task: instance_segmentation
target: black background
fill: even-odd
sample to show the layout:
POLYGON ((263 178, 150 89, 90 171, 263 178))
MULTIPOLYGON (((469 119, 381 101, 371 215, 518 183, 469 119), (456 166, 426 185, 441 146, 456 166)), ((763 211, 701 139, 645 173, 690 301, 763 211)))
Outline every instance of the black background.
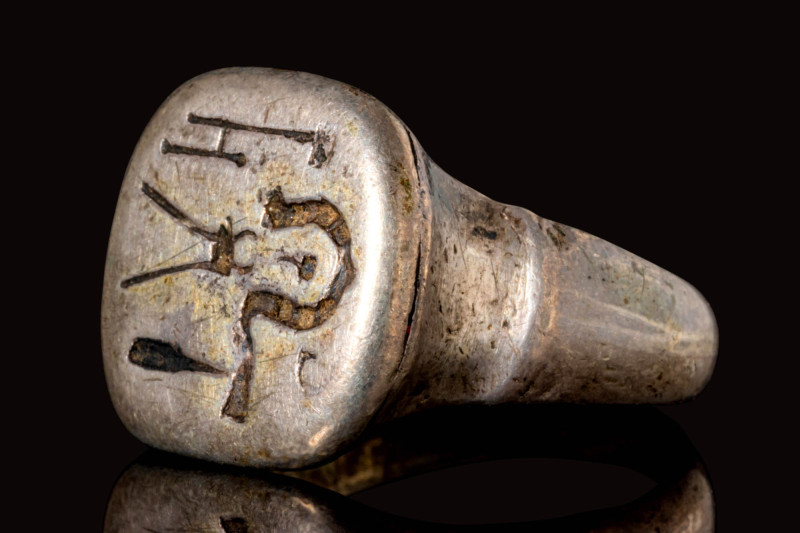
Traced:
MULTIPOLYGON (((100 303, 105 250, 120 184, 136 141, 157 107, 180 83, 208 70, 229 66, 266 66, 305 71, 347 82, 379 98, 408 125, 433 160, 454 177, 498 201, 523 206, 540 215, 600 236, 686 279, 705 295, 715 312, 720 332, 719 359, 707 389, 691 403, 660 408, 683 428, 707 466, 714 487, 719 531, 768 530, 790 518, 796 494, 796 447, 788 438, 795 425, 796 345, 782 339, 794 311, 775 305, 791 299, 794 270, 788 251, 797 238, 781 238, 784 216, 782 178, 795 178, 775 167, 774 158, 784 147, 768 140, 779 82, 766 54, 755 52, 756 40, 744 30, 730 29, 718 14, 657 28, 648 23, 597 30, 589 16, 550 26, 543 21, 525 21, 512 29, 494 18, 460 28, 459 37, 435 39, 438 30, 458 24, 451 20, 412 19, 398 30, 354 19, 333 33, 306 32, 306 38, 276 37, 273 18, 255 19, 247 39, 222 25, 202 28, 186 23, 140 22, 123 32, 111 24, 76 30, 62 41, 54 40, 51 59, 35 74, 41 119, 34 128, 54 150, 46 155, 51 181, 42 184, 40 174, 19 177, 34 186, 40 209, 50 213, 42 223, 50 232, 48 257, 34 278, 42 289, 35 325, 46 319, 54 326, 37 328, 30 345, 48 364, 28 364, 22 375, 45 374, 48 392, 16 407, 33 429, 21 431, 26 448, 19 457, 43 504, 61 521, 80 523, 84 531, 100 530, 107 497, 123 468, 145 449, 118 421, 105 388, 100 349, 100 303)), ((483 468, 468 475, 491 508, 494 483, 526 491, 537 476, 483 468)), ((427 500, 433 509, 466 482, 446 473, 427 500), (439 490, 450 481, 452 492, 439 490)), ((407 490, 419 496, 426 484, 411 484, 407 490)), ((574 503, 576 511, 592 505, 591 498, 574 503)), ((407 508, 408 517, 421 509, 407 508)))

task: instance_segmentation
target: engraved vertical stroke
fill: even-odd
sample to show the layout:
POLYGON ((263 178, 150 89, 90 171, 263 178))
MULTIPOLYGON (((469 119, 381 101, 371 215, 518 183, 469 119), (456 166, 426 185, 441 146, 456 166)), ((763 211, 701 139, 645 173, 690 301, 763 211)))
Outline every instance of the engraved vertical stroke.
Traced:
POLYGON ((244 338, 244 357, 233 377, 231 389, 221 414, 242 423, 246 418, 249 402, 249 393, 255 361, 251 333, 251 323, 254 318, 262 316, 275 322, 299 331, 306 330, 319 326, 331 317, 345 290, 353 281, 355 274, 351 253, 351 236, 349 228, 339 210, 326 199, 287 202, 279 186, 270 193, 262 224, 266 227, 280 229, 314 224, 323 229, 337 246, 339 268, 324 296, 314 304, 302 305, 287 296, 269 291, 249 291, 243 304, 239 323, 240 333, 244 338))

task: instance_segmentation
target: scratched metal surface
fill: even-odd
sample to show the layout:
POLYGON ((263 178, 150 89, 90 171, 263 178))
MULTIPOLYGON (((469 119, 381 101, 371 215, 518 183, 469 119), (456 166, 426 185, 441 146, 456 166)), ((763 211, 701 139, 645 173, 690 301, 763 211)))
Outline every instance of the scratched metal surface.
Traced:
POLYGON ((122 186, 107 255, 102 316, 103 349, 106 374, 114 405, 126 426, 143 441, 157 447, 218 461, 248 464, 294 466, 322 458, 358 432, 385 398, 388 382, 382 378, 396 369, 412 304, 417 246, 409 247, 419 223, 418 186, 408 136, 402 124, 376 100, 351 87, 311 75, 255 69, 215 72, 192 80, 173 93, 152 118, 133 155, 122 186), (339 210, 349 230, 354 273, 331 315, 316 327, 302 329, 260 316, 250 322, 254 363, 245 415, 239 420, 221 414, 242 361, 248 356, 241 329, 240 311, 249 293, 279 294, 301 306, 314 307, 334 283, 342 259, 335 240, 317 223, 277 228, 263 219, 270 194, 279 186, 286 202, 326 199, 339 210), (213 234, 230 216, 232 232, 253 231, 235 242, 232 257, 236 265, 253 265, 248 272, 221 273, 203 268, 174 271, 177 266, 210 261, 214 244, 182 223, 157 201, 169 203, 213 234), (313 142, 299 142, 287 136, 231 128, 219 142, 226 128, 188 122, 191 116, 218 118, 242 124, 324 133, 325 162, 314 160, 313 142), (298 260, 312 254, 318 262, 310 280, 304 280, 288 257, 298 260), (187 359, 209 366, 209 371, 186 371, 187 359), (242 166, 226 155, 242 153, 246 161, 242 166), (151 352, 132 353, 137 340, 151 352), (134 278, 150 272, 157 272, 151 279, 134 278), (154 358, 160 358, 161 369, 154 368, 154 358))
POLYGON ((710 307, 691 285, 653 264, 600 239, 517 208, 500 204, 461 184, 432 163, 412 135, 383 104, 352 87, 312 75, 261 69, 235 69, 206 74, 180 87, 157 112, 137 145, 122 187, 109 246, 103 300, 103 345, 106 374, 114 405, 127 427, 140 439, 157 447, 215 461, 274 467, 302 467, 329 457, 358 435, 368 423, 443 404, 525 402, 657 403, 684 400, 698 393, 710 377, 716 357, 717 329, 710 307))
POLYGON ((433 214, 431 254, 419 300, 421 328, 410 336, 410 350, 415 354, 404 382, 394 391, 393 401, 386 403, 386 418, 445 404, 526 402, 613 403, 667 403, 688 399, 702 391, 713 371, 717 350, 717 328, 712 310, 700 293, 686 281, 619 247, 574 228, 547 220, 523 209, 494 202, 457 181, 425 158, 426 166, 421 175, 430 181, 433 214))

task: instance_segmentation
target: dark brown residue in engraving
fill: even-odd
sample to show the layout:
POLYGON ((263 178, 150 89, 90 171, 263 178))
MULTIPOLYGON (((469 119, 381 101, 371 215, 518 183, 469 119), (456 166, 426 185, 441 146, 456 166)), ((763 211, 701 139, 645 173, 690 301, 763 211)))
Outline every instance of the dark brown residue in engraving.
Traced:
MULTIPOLYGON (((203 157, 214 157, 228 160, 234 163, 239 167, 246 165, 246 156, 240 152, 235 153, 225 152, 220 148, 220 143, 215 150, 205 149, 174 144, 163 138, 160 148, 162 154, 168 154, 187 155, 203 157)), ((220 137, 223 141, 225 137, 223 133, 220 137)))
POLYGON ((248 344, 250 351, 241 363, 232 377, 230 390, 223 406, 221 415, 230 418, 236 422, 243 423, 246 419, 249 406, 249 399, 250 385, 254 368, 254 357, 252 354, 252 340, 248 337, 248 344))
POLYGON ((337 208, 326 199, 286 202, 279 186, 269 194, 265 209, 264 226, 279 229, 315 224, 325 231, 338 248, 339 269, 323 298, 311 305, 302 305, 290 297, 270 291, 250 291, 246 296, 241 312, 240 325, 244 335, 246 355, 235 375, 230 393, 223 408, 222 414, 240 422, 246 417, 249 400, 249 389, 253 368, 253 342, 251 336, 251 321, 259 315, 296 330, 307 330, 320 325, 331 317, 345 290, 354 279, 355 271, 351 255, 350 230, 337 208))
POLYGON ((186 356, 181 352, 180 348, 158 340, 140 337, 135 340, 128 354, 130 362, 146 369, 174 373, 185 371, 199 372, 215 374, 226 374, 226 372, 186 356))
POLYGON ((309 159, 308 164, 316 168, 320 168, 332 155, 332 151, 326 152, 324 147, 330 140, 329 136, 321 132, 316 132, 309 159))
POLYGON ((301 261, 289 256, 282 256, 279 260, 291 263, 297 267, 299 278, 303 280, 308 281, 312 279, 315 273, 317 265, 317 258, 313 255, 304 255, 301 261))
POLYGON ((301 387, 305 390, 305 384, 302 375, 303 369, 307 361, 312 360, 316 360, 317 358, 316 354, 309 352, 310 351, 301 350, 299 354, 297 372, 297 378, 299 383, 301 387))
MULTIPOLYGON (((269 291, 252 291, 247 295, 242 310, 242 322, 244 331, 248 331, 251 319, 257 316, 263 316, 296 330, 305 330, 318 326, 331 316, 345 289, 352 281, 355 271, 350 250, 350 231, 338 209, 325 199, 291 203, 286 202, 279 187, 270 194, 268 202, 265 207, 266 215, 264 222, 265 227, 268 221, 272 228, 279 229, 314 224, 322 228, 335 243, 339 251, 339 269, 323 298, 313 305, 302 305, 287 296, 269 291)), ((306 265, 305 269, 301 266, 301 278, 304 271, 312 270, 317 260, 311 256, 306 256, 303 261, 306 265)))
POLYGON ((150 271, 124 279, 120 285, 123 289, 167 275, 183 271, 197 269, 210 271, 227 277, 234 271, 240 274, 244 274, 252 270, 252 265, 237 265, 234 260, 234 245, 240 238, 256 236, 253 231, 247 230, 234 234, 232 230, 232 223, 231 218, 227 217, 224 223, 220 225, 216 232, 202 227, 174 205, 149 184, 143 182, 141 191, 170 216, 190 231, 212 243, 212 255, 211 260, 184 264, 150 271))
POLYGON ((326 153, 324 145, 330 139, 323 133, 304 130, 293 130, 269 127, 256 126, 238 123, 223 118, 205 117, 190 113, 187 118, 188 123, 221 128, 221 132, 216 146, 213 150, 174 144, 166 139, 162 139, 161 152, 165 154, 191 155, 195 156, 220 158, 233 162, 239 167, 246 165, 246 156, 242 153, 225 152, 225 143, 230 132, 234 130, 269 135, 281 136, 302 144, 312 143, 312 150, 308 164, 317 168, 330 158, 331 153, 326 153))
MULTIPOLYGON (((303 305, 285 295, 270 291, 251 290, 245 297, 238 325, 241 332, 237 341, 243 345, 244 355, 232 378, 231 387, 222 410, 222 415, 243 423, 248 412, 250 385, 255 364, 250 326, 253 319, 260 316, 299 331, 311 329, 323 323, 332 316, 345 290, 354 279, 355 269, 351 255, 350 230, 339 210, 325 199, 290 202, 285 200, 279 187, 269 193, 265 211, 264 226, 279 229, 314 224, 322 228, 337 246, 339 269, 323 297, 312 305, 303 305)), ((125 279, 120 285, 124 289, 172 273, 194 269, 204 270, 228 277, 233 271, 243 274, 249 272, 252 266, 235 264, 233 253, 234 243, 244 236, 255 236, 254 231, 246 230, 233 235, 230 218, 215 232, 201 227, 151 186, 144 184, 141 191, 180 224, 213 243, 211 260, 159 269, 125 279)), ((155 339, 137 338, 129 353, 130 362, 148 369, 171 372, 184 370, 220 374, 224 372, 183 355, 179 348, 155 339)), ((317 259, 312 255, 304 255, 302 261, 293 260, 298 268, 301 279, 310 280, 316 271, 317 259)))
POLYGON ((270 135, 278 135, 295 141, 301 143, 307 143, 312 142, 315 138, 315 133, 311 131, 279 129, 279 128, 252 126, 234 122, 225 119, 209 117, 204 117, 190 113, 187 118, 188 123, 212 126, 230 130, 239 130, 270 135))
POLYGON ((566 239, 566 234, 560 226, 553 223, 551 227, 547 228, 546 232, 553 242, 557 249, 561 250, 568 249, 568 245, 566 239))
POLYGON ((472 235, 477 236, 491 240, 495 240, 497 237, 497 231, 490 231, 480 226, 475 226, 472 231, 472 235))

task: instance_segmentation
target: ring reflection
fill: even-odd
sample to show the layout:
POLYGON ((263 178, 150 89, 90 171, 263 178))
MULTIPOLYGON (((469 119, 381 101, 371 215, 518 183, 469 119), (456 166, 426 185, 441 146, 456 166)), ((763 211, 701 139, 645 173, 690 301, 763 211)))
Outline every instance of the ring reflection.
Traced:
MULTIPOLYGON (((348 452, 329 463, 313 469, 278 473, 220 466, 157 452, 147 452, 125 471, 114 488, 107 509, 105 531, 201 532, 312 531, 395 531, 424 532, 459 531, 661 531, 709 532, 714 530, 714 507, 711 486, 697 453, 679 426, 652 407, 546 406, 492 406, 432 410, 375 428, 348 452), (480 526, 434 523, 414 519, 414 509, 408 507, 409 498, 391 501, 380 509, 356 501, 368 501, 366 490, 384 487, 388 483, 442 469, 495 460, 514 460, 531 458, 576 460, 627 467, 653 480, 655 487, 635 500, 618 506, 550 519, 508 523, 518 515, 480 526)), ((518 475, 507 482, 535 494, 542 480, 532 475, 521 479, 518 475)), ((447 522, 471 522, 470 517, 447 522)))

